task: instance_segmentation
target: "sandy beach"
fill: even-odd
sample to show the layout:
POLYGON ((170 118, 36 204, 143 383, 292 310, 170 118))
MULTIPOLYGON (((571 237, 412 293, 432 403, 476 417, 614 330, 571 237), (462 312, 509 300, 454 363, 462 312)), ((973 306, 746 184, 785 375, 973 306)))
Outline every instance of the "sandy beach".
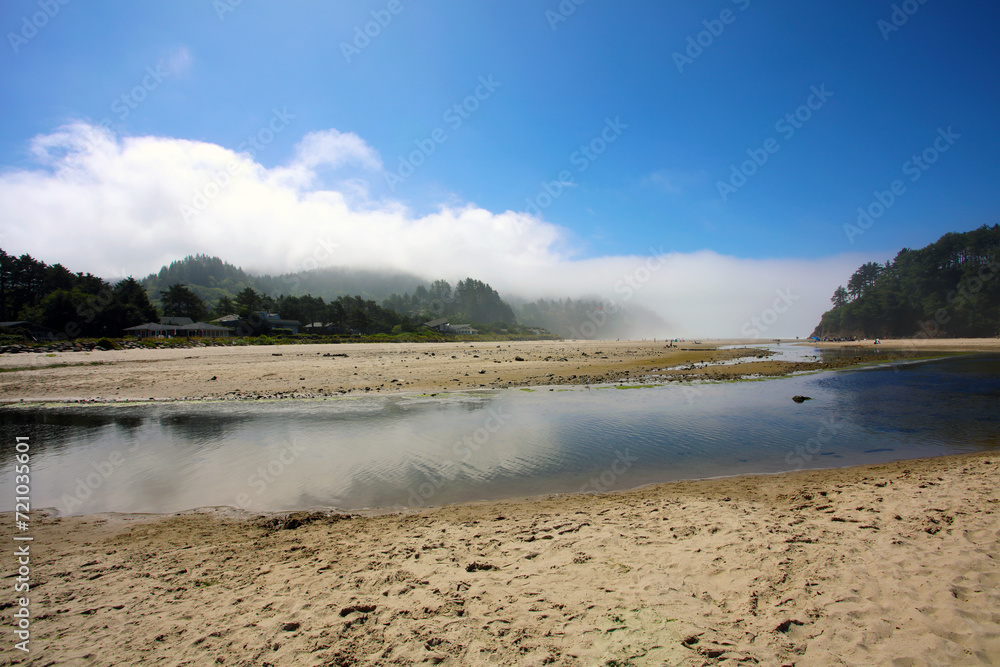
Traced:
POLYGON ((35 517, 32 654, 24 655, 4 641, 0 664, 37 665, 536 665, 1000 665, 1000 498, 995 481, 1000 470, 1000 455, 994 452, 853 468, 666 484, 623 493, 558 497, 446 507, 408 515, 354 517, 311 515, 240 517, 219 509, 168 516, 35 517))
MULTIPOLYGON (((0 646, 0 665, 419 665, 991 665, 1000 664, 1000 451, 849 468, 671 483, 608 494, 555 496, 432 508, 398 515, 246 514, 230 508, 209 508, 172 515, 100 515, 60 517, 38 508, 32 512, 31 654, 16 651, 10 638, 0 646)), ((0 356, 3 400, 244 398, 358 391, 397 392, 641 379, 655 373, 663 381, 788 373, 806 362, 775 362, 754 349, 712 350, 710 344, 576 342, 219 348, 0 356)), ((991 340, 978 343, 924 344, 915 352, 995 349, 991 340)), ((12 614, 10 596, 0 603, 12 614)))
POLYGON ((668 349, 665 342, 542 341, 505 343, 351 344, 218 347, 0 355, 1 378, 0 399, 54 400, 84 398, 139 400, 191 398, 302 397, 356 393, 430 392, 460 389, 496 388, 545 384, 584 384, 642 377, 666 369, 679 376, 693 372, 693 365, 745 357, 756 365, 746 366, 746 372, 775 372, 779 369, 758 350, 716 350, 714 345, 684 343, 668 349))
MULTIPOLYGON (((905 339, 879 339, 879 349, 918 353, 928 351, 957 352, 990 351, 996 352, 1000 350, 1000 338, 957 338, 943 339, 921 338, 909 338, 905 339)), ((875 348, 874 339, 859 341, 827 342, 811 342, 804 343, 820 348, 871 349, 875 348)))
MULTIPOLYGON (((22 401, 301 398, 366 393, 435 392, 441 391, 610 382, 660 382, 781 376, 793 372, 833 368, 870 360, 870 346, 861 343, 825 345, 858 347, 859 355, 830 363, 785 361, 769 358, 758 340, 680 342, 669 348, 663 341, 548 341, 491 343, 353 344, 215 347, 0 355, 0 401, 22 401)), ((914 348, 894 348, 887 343, 882 354, 886 359, 914 354, 914 348)), ((975 349, 967 345, 960 348, 924 346, 916 349, 917 354, 933 350, 975 349)))

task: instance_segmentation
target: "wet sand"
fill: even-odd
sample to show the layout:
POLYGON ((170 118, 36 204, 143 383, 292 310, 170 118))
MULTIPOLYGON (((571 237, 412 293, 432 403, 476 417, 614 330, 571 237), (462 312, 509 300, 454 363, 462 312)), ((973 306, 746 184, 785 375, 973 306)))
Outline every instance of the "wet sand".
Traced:
POLYGON ((820 348, 864 349, 876 349, 899 351, 918 353, 930 351, 953 352, 970 352, 985 351, 1000 352, 1000 338, 950 339, 915 338, 905 339, 879 339, 879 345, 874 345, 874 339, 858 341, 832 342, 812 342, 804 343, 820 348))
POLYGON ((105 515, 34 520, 31 655, 14 651, 9 636, 0 648, 0 664, 37 665, 513 665, 1000 665, 1000 516, 1000 453, 964 455, 853 468, 665 484, 622 493, 552 497, 439 508, 409 515, 241 517, 226 511, 188 513, 166 517, 105 515))

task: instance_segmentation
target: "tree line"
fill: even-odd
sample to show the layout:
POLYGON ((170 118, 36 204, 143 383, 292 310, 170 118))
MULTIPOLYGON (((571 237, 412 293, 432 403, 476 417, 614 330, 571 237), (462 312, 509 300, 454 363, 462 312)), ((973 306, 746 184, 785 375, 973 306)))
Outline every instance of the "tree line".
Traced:
POLYGON ((425 281, 415 275, 387 270, 381 271, 340 267, 325 267, 274 276, 266 274, 252 274, 215 256, 199 254, 188 256, 164 266, 157 272, 148 275, 140 281, 147 289, 155 306, 158 294, 176 283, 187 286, 207 303, 214 304, 224 296, 232 298, 246 287, 252 287, 256 292, 275 296, 281 294, 301 296, 306 294, 324 298, 328 302, 340 296, 361 296, 367 300, 381 300, 394 291, 411 290, 425 281))
POLYGON ((225 311, 229 314, 236 314, 242 319, 244 328, 249 327, 254 334, 264 333, 270 326, 255 314, 261 312, 276 313, 284 320, 297 320, 302 326, 318 325, 324 333, 339 334, 358 333, 362 334, 391 333, 399 326, 399 331, 414 331, 417 327, 403 315, 382 307, 372 300, 367 300, 359 296, 342 296, 328 302, 319 297, 282 295, 276 298, 258 292, 247 286, 232 300, 225 296, 216 307, 217 312, 225 311))
POLYGON ((54 330, 62 338, 120 336, 125 328, 150 321, 156 321, 157 312, 140 283, 130 276, 113 284, 89 273, 74 273, 60 264, 49 265, 26 254, 13 257, 0 248, 0 321, 30 321, 54 330))
POLYGON ((965 233, 949 233, 922 249, 902 249, 894 259, 883 264, 869 262, 859 267, 844 286, 838 286, 831 299, 833 308, 825 313, 813 333, 816 337, 990 337, 998 335, 1000 328, 1000 225, 985 226, 965 233))
POLYGON ((516 325, 517 321, 511 308, 492 287, 481 281, 468 278, 458 282, 454 289, 447 280, 436 280, 428 287, 421 285, 417 286, 413 293, 392 294, 384 300, 383 305, 387 308, 408 315, 418 321, 426 321, 445 317, 455 323, 468 323, 516 325))
MULTIPOLYGON (((373 303, 404 317, 395 326, 406 326, 444 317, 455 323, 473 323, 479 325, 516 326, 517 318, 513 310, 490 285, 470 277, 452 286, 447 280, 435 280, 428 286, 417 276, 400 272, 330 267, 275 276, 251 274, 217 257, 194 255, 174 262, 142 280, 155 304, 160 303, 166 315, 174 312, 162 296, 181 284, 200 298, 214 317, 236 313, 234 299, 248 288, 260 301, 260 309, 280 313, 283 318, 309 322, 342 322, 350 320, 354 312, 354 322, 370 326, 386 326, 391 318, 374 308, 373 303)), ((172 295, 170 300, 176 302, 180 297, 180 293, 172 295)))
POLYGON ((240 332, 250 335, 266 334, 272 327, 259 313, 274 313, 284 320, 298 320, 302 325, 319 324, 325 334, 365 334, 414 332, 424 320, 443 316, 474 323, 517 324, 511 309, 488 284, 470 278, 459 282, 454 291, 446 281, 437 281, 428 289, 419 285, 412 295, 393 295, 382 304, 359 296, 340 296, 328 301, 308 294, 271 296, 245 283, 253 277, 219 259, 200 255, 173 263, 145 280, 162 288, 152 291, 130 276, 113 284, 89 273, 74 273, 60 264, 49 265, 28 255, 13 256, 0 249, 0 321, 29 321, 55 330, 62 337, 121 337, 126 328, 159 320, 160 314, 166 317, 186 317, 198 322, 235 314, 242 320, 240 332), (207 288, 219 297, 210 305, 199 293, 207 288), (232 297, 229 290, 236 285, 244 285, 232 297), (182 280, 202 281, 202 284, 184 284, 182 280), (158 297, 159 309, 150 296, 158 297))

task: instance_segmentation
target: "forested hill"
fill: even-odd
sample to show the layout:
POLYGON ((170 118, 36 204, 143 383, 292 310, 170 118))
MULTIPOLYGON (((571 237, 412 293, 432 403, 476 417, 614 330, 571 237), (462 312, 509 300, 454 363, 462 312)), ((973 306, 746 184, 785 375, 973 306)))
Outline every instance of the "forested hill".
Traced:
MULTIPOLYGON (((273 307, 283 304, 289 308, 302 299, 322 299, 330 302, 345 297, 360 297, 366 300, 382 302, 383 306, 417 322, 446 317, 457 323, 502 324, 516 324, 514 313, 508 304, 486 283, 470 278, 461 281, 453 288, 446 280, 437 280, 427 286, 425 280, 412 274, 389 270, 382 271, 333 267, 276 276, 251 274, 216 257, 197 255, 176 261, 143 279, 142 283, 154 303, 160 304, 161 295, 174 285, 182 285, 193 292, 217 315, 229 314, 233 301, 247 288, 263 296, 265 306, 275 299, 273 307)), ((283 312, 286 317, 297 319, 283 312)))
POLYGON ((633 303, 626 306, 597 296, 577 299, 543 299, 519 305, 515 310, 519 323, 531 327, 540 327, 565 338, 604 339, 622 339, 661 336, 670 331, 670 326, 657 313, 633 303))
POLYGON ((196 254, 174 262, 141 280, 153 303, 162 306, 161 295, 174 285, 183 285, 195 293, 216 316, 232 312, 232 302, 246 287, 274 301, 274 309, 280 303, 289 312, 282 315, 292 319, 301 319, 297 302, 318 298, 331 302, 341 297, 358 295, 415 321, 425 321, 445 317, 454 323, 513 324, 543 328, 563 337, 580 338, 626 338, 638 335, 654 335, 669 328, 657 314, 632 304, 628 307, 609 307, 609 303, 599 298, 539 300, 512 306, 487 284, 469 277, 453 285, 445 280, 427 281, 413 274, 389 270, 382 271, 331 267, 276 276, 251 274, 217 257, 196 254))
POLYGON ((436 280, 428 287, 419 284, 412 294, 405 293, 401 296, 393 292, 383 303, 384 307, 420 320, 428 320, 440 318, 448 318, 454 323, 492 323, 515 324, 516 319, 511 308, 489 284, 470 278, 458 282, 454 289, 446 280, 436 280))
POLYGON ((824 314, 813 335, 820 337, 993 337, 1000 334, 1000 225, 984 227, 964 233, 948 233, 932 244, 917 250, 903 249, 886 265, 871 262, 864 264, 852 275, 846 286, 838 287, 831 300, 835 307, 824 314))
POLYGON ((194 255, 178 260, 143 278, 141 282, 154 301, 159 299, 159 294, 175 284, 185 285, 211 306, 224 297, 233 298, 247 287, 272 297, 309 295, 331 301, 342 296, 360 296, 366 299, 381 301, 394 292, 411 291, 426 281, 415 275, 392 271, 378 271, 332 267, 279 275, 254 275, 217 257, 204 255, 194 255))
POLYGON ((194 292, 207 304, 214 304, 224 297, 233 298, 248 286, 261 292, 257 277, 250 275, 241 268, 225 262, 219 258, 200 254, 172 262, 158 271, 143 278, 140 282, 154 302, 159 301, 160 294, 175 284, 185 285, 194 292))

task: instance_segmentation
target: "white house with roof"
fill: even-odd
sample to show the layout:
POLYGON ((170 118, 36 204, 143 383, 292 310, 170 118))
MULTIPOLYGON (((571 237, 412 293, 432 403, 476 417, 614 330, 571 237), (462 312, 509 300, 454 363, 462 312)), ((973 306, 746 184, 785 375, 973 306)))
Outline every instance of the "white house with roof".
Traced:
POLYGON ((169 337, 206 337, 210 338, 219 337, 228 337, 232 335, 232 330, 225 327, 203 322, 193 322, 188 318, 174 318, 188 320, 189 324, 176 324, 148 323, 123 329, 126 335, 132 335, 141 338, 158 337, 162 338, 169 337))
POLYGON ((447 318, 439 318, 424 323, 425 326, 441 333, 450 333, 466 335, 472 335, 480 333, 468 324, 451 324, 447 318))

